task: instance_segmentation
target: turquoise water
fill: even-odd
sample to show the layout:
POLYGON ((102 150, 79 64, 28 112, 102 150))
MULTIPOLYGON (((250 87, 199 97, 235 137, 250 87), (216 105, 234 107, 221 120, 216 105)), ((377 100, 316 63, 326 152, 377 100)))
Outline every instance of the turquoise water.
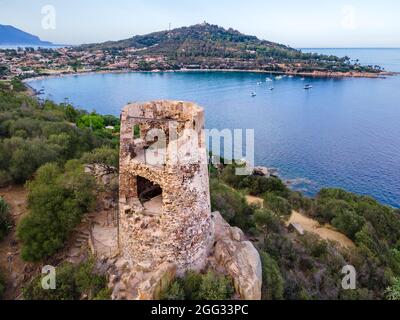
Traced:
MULTIPOLYGON (((243 128, 253 128, 255 132, 255 164, 278 168, 282 177, 296 180, 295 188, 312 195, 322 187, 340 187, 361 194, 370 195, 387 204, 400 208, 400 77, 396 76, 385 79, 323 79, 311 78, 303 80, 299 77, 274 80, 273 85, 275 89, 271 91, 265 80, 266 75, 251 73, 219 72, 191 72, 187 73, 143 73, 82 75, 31 81, 30 85, 36 89, 44 88, 43 96, 62 103, 66 97, 75 105, 90 110, 117 115, 127 102, 142 101, 161 98, 194 101, 206 108, 206 128, 243 128), (303 90, 305 82, 313 85, 311 90, 303 90), (251 91, 257 91, 257 97, 250 97, 251 91), (257 86, 259 80, 264 80, 263 85, 257 86)), ((324 53, 330 53, 358 58, 363 62, 382 65, 389 70, 400 71, 400 49, 324 49, 324 53)))

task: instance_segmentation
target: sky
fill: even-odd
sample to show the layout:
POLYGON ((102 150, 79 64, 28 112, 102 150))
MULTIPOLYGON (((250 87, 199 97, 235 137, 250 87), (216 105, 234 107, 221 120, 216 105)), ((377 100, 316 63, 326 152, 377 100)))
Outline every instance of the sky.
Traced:
POLYGON ((262 39, 278 42, 298 48, 369 47, 400 47, 400 1, 396 0, 242 0, 146 0, 0 0, 0 24, 12 25, 25 31, 37 35, 42 39, 60 44, 80 44, 125 39, 134 35, 169 29, 170 23, 172 28, 192 25, 206 21, 227 28, 231 27, 244 33, 258 36, 262 39))

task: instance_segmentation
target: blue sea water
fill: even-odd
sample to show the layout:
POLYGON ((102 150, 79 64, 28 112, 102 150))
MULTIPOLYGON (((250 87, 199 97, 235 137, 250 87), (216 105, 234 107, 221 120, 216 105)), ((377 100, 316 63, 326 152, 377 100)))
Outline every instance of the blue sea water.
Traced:
MULTIPOLYGON (((61 103, 66 98, 76 106, 106 114, 118 115, 122 107, 128 102, 162 99, 173 99, 194 101, 204 107, 206 112, 206 128, 251 128, 255 129, 255 163, 260 165, 278 168, 282 177, 298 181, 293 187, 308 194, 315 194, 321 187, 339 187, 361 194, 369 195, 389 205, 400 207, 400 75, 382 79, 332 79, 310 78, 303 80, 299 77, 275 80, 270 85, 265 82, 266 74, 230 72, 190 72, 186 73, 142 73, 81 75, 30 81, 29 85, 38 90, 44 88, 44 96, 61 103), (305 82, 314 86, 311 90, 303 90, 305 82), (250 91, 256 91, 257 97, 250 97, 250 91), (256 86, 259 80, 265 81, 262 85, 256 86), (269 91, 271 85, 276 89, 269 91)), ((354 59, 359 58, 362 63, 380 65, 391 71, 400 71, 400 49, 307 49, 303 51, 315 51, 343 56, 347 55, 354 59)))

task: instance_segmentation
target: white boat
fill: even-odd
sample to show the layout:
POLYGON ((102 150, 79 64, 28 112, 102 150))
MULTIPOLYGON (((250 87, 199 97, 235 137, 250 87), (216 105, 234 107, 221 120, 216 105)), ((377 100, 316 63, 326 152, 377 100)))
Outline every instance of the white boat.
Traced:
POLYGON ((261 85, 263 83, 261 81, 257 83, 257 85, 261 85))
POLYGON ((308 84, 307 83, 304 87, 304 89, 308 90, 312 88, 312 85, 308 84))
POLYGON ((266 82, 272 82, 273 80, 271 78, 267 77, 266 80, 266 82))
POLYGON ((293 75, 289 75, 288 78, 293 78, 293 75))
POLYGON ((251 92, 251 96, 254 97, 257 95, 256 92, 252 91, 254 92, 251 92))
POLYGON ((282 76, 276 76, 275 78, 276 80, 280 80, 284 77, 282 76))
POLYGON ((274 90, 274 87, 270 87, 269 90, 272 90, 270 91, 274 90))
POLYGON ((300 79, 301 81, 305 81, 305 78, 304 77, 300 79))

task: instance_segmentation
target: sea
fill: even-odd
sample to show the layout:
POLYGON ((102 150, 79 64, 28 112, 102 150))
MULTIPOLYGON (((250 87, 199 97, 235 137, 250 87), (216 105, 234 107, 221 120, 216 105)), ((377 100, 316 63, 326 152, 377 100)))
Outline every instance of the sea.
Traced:
MULTIPOLYGON (((122 107, 129 102, 138 102, 159 99, 168 99, 192 101, 204 107, 206 116, 206 128, 211 129, 254 129, 255 165, 277 168, 282 178, 288 181, 293 189, 301 191, 310 196, 315 195, 321 188, 328 187, 342 188, 359 194, 371 196, 388 205, 400 208, 400 76, 390 76, 383 79, 355 78, 314 78, 288 77, 278 78, 274 75, 248 72, 165 72, 155 73, 138 72, 132 73, 89 74, 31 80, 28 84, 37 90, 42 90, 41 98, 62 102, 68 101, 77 107, 105 114, 119 115, 122 107), (312 89, 304 90, 306 84, 312 85, 312 89)), ((360 63, 367 65, 380 65, 388 71, 400 72, 400 49, 388 48, 305 48, 303 52, 315 52, 359 59, 360 63)))

